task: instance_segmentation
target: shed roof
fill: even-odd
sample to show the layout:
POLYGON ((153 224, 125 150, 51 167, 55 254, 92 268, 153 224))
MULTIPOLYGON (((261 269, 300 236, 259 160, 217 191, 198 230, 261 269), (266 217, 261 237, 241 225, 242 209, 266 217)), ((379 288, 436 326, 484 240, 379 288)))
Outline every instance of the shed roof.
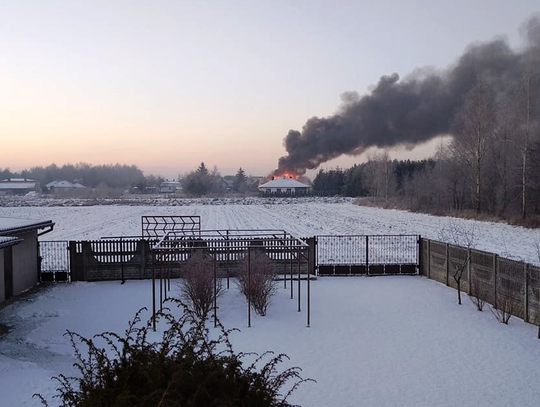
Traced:
POLYGON ((54 223, 50 220, 43 221, 26 219, 12 218, 0 217, 0 236, 8 236, 16 234, 23 233, 34 230, 43 229, 49 227, 53 227, 54 223))
POLYGON ((259 186, 260 189, 273 188, 309 188, 309 185, 304 184, 291 178, 284 177, 280 177, 259 186))
POLYGON ((29 181, 21 181, 13 182, 15 181, 12 181, 8 182, 0 182, 0 189, 11 189, 9 190, 20 189, 22 190, 27 189, 32 189, 36 187, 37 183, 37 182, 33 181, 27 182, 29 181))
POLYGON ((6 236, 0 236, 0 249, 18 244, 19 243, 23 240, 21 239, 16 237, 6 236))
POLYGON ((50 182, 45 186, 48 188, 54 187, 55 188, 84 188, 86 187, 79 183, 74 183, 64 180, 56 180, 51 182, 50 182))
POLYGON ((28 178, 8 178, 0 181, 1 182, 36 182, 36 180, 28 178))

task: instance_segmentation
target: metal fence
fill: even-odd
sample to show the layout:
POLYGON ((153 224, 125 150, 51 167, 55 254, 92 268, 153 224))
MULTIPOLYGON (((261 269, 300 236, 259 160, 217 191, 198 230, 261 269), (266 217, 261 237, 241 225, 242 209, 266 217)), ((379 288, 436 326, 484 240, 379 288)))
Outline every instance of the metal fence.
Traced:
POLYGON ((421 266, 421 274, 457 289, 457 284, 455 276, 457 271, 462 271, 460 283, 461 289, 470 296, 479 298, 497 309, 510 306, 512 314, 534 324, 540 323, 540 267, 502 257, 495 254, 432 240, 422 239, 421 249, 422 255, 421 266))
POLYGON ((319 275, 370 275, 393 274, 414 274, 418 272, 419 256, 419 236, 415 235, 320 235, 315 237, 316 245, 316 264, 319 275))
POLYGON ((152 229, 151 233, 164 234, 150 239, 119 237, 88 241, 52 242, 42 242, 43 272, 45 277, 52 281, 61 281, 55 275, 45 273, 67 272, 71 271, 71 278, 75 281, 90 281, 151 278, 151 266, 156 259, 152 255, 152 247, 167 248, 161 258, 158 250, 158 262, 166 259, 175 265, 174 275, 179 276, 179 267, 190 257, 191 249, 202 246, 212 252, 220 269, 226 269, 227 275, 233 276, 235 266, 246 254, 247 247, 257 246, 263 248, 268 257, 274 260, 282 274, 290 274, 291 264, 298 260, 297 248, 306 244, 310 247, 308 261, 301 261, 301 272, 322 275, 360 275, 415 274, 418 270, 418 235, 363 235, 333 236, 327 235, 298 239, 284 231, 266 230, 216 230, 204 231, 198 230, 193 235, 193 229, 169 231, 162 225, 163 229, 152 229))
POLYGON ((153 215, 149 216, 141 216, 142 234, 140 235, 144 238, 152 238, 164 236, 166 233, 174 231, 182 231, 186 233, 190 233, 192 235, 200 235, 201 227, 201 221, 200 216, 172 216, 153 215))
MULTIPOLYGON (((281 275, 285 289, 289 280, 291 299, 294 298, 294 286, 296 282, 297 311, 301 311, 301 283, 303 272, 307 282, 307 325, 310 326, 310 246, 301 239, 297 238, 282 230, 202 230, 197 237, 181 231, 168 233, 152 245, 152 274, 153 316, 157 313, 156 302, 159 293, 159 308, 161 309, 171 287, 170 280, 179 271, 181 276, 186 276, 181 272, 190 261, 200 262, 200 258, 194 257, 198 253, 206 256, 212 261, 214 288, 216 290, 218 279, 225 278, 229 289, 229 278, 233 276, 239 277, 247 275, 248 287, 253 273, 261 263, 256 258, 266 258, 273 267, 273 279, 281 275)), ((248 296, 248 326, 251 326, 251 315, 250 296, 248 296)), ((217 307, 214 296, 214 315, 217 315, 217 307)))

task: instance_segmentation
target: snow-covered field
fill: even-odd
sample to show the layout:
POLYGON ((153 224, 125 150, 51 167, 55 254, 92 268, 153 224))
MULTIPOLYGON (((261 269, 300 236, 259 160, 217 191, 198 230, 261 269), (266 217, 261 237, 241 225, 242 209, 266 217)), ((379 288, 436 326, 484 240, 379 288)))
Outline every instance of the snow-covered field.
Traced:
MULTIPOLYGON (((45 199, 30 202, 37 206, 0 207, 0 217, 12 217, 45 220, 51 220, 56 223, 53 232, 43 236, 43 240, 73 240, 96 239, 108 236, 141 235, 141 215, 200 215, 203 229, 281 229, 299 237, 319 235, 376 234, 416 234, 428 238, 456 243, 456 231, 474 235, 474 248, 496 253, 502 256, 540 265, 537 247, 540 242, 540 230, 527 229, 508 225, 504 223, 480 222, 462 219, 452 219, 395 210, 389 210, 353 205, 351 198, 321 198, 287 199, 265 198, 229 199, 164 200, 157 199, 141 201, 155 204, 146 206, 139 201, 137 205, 57 206, 39 206, 39 203, 50 205, 52 201, 45 199)), ((83 204, 79 201, 60 201, 55 204, 83 204)))
MULTIPOLYGON (((481 313, 466 298, 462 306, 456 305, 456 291, 426 278, 413 276, 393 276, 368 278, 322 278, 312 282, 312 325, 307 329, 305 309, 299 313, 287 290, 280 289, 265 317, 255 317, 251 328, 247 327, 247 306, 234 287, 219 300, 219 315, 226 327, 242 329, 232 337, 236 351, 272 351, 288 353, 292 364, 302 367, 304 376, 318 381, 301 386, 290 401, 306 406, 540 406, 540 340, 536 339, 537 328, 513 317, 508 326, 499 324, 488 309, 481 313)), ((456 220, 451 223, 443 218, 355 206, 349 201, 312 200, 273 202, 252 202, 248 204, 208 205, 201 201, 182 206, 1 207, 0 216, 53 220, 56 224, 54 232, 44 236, 45 240, 86 239, 115 235, 139 235, 141 215, 200 215, 204 229, 261 228, 284 229, 298 236, 321 234, 418 234, 437 239, 444 236, 451 226, 474 231, 477 248, 537 263, 535 243, 540 241, 540 232, 498 224, 456 220)), ((88 336, 111 329, 121 333, 136 311, 152 301, 149 281, 129 281, 123 285, 117 282, 83 283, 50 286, 0 310, 0 322, 13 327, 12 331, 0 338, 0 404, 8 406, 40 405, 30 397, 36 391, 50 397, 57 384, 49 379, 53 374, 73 372, 70 346, 63 334, 67 328, 88 336)))

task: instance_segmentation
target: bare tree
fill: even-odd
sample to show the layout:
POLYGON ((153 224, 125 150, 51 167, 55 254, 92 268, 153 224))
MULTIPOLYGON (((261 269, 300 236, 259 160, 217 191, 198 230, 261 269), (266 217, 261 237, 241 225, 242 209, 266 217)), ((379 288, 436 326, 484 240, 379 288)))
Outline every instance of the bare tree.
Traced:
POLYGON ((239 266, 238 279, 238 285, 241 292, 250 303, 257 314, 265 317, 271 298, 275 293, 277 289, 277 283, 275 279, 276 273, 275 266, 272 260, 261 250, 252 250, 241 262, 239 266))
POLYGON ((523 85, 520 99, 521 109, 523 116, 523 122, 520 134, 521 141, 520 145, 521 157, 521 202, 522 206, 521 213, 522 219, 526 218, 527 212, 527 195, 528 183, 529 149, 530 136, 532 123, 531 122, 531 74, 529 69, 523 79, 523 85))
POLYGON ((458 295, 458 304, 462 305, 461 294, 461 281, 465 271, 469 265, 471 260, 471 249, 475 247, 478 239, 477 236, 477 226, 475 222, 468 228, 458 224, 454 219, 450 218, 447 223, 446 227, 441 228, 439 235, 440 240, 446 241, 458 246, 465 247, 467 250, 466 258, 462 261, 458 262, 448 259, 454 270, 453 277, 456 284, 458 295))
POLYGON ((179 292, 181 300, 200 318, 206 318, 211 310, 215 301, 223 292, 223 287, 221 278, 217 278, 214 268, 214 260, 205 250, 199 249, 194 252, 188 260, 182 270, 182 277, 178 282, 177 288, 179 292))
POLYGON ((455 115, 453 124, 454 134, 454 139, 452 143, 452 149, 455 157, 460 160, 470 169, 474 187, 473 198, 475 210, 479 213, 482 208, 482 201, 484 161, 488 144, 491 140, 494 128, 494 117, 492 103, 493 98, 489 94, 488 90, 482 82, 478 81, 474 87, 467 94, 463 104, 457 111, 455 115))

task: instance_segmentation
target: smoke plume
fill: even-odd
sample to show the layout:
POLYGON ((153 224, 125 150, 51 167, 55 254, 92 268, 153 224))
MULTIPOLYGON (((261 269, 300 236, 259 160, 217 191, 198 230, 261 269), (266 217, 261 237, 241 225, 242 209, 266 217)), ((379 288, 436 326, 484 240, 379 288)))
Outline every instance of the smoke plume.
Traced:
POLYGON ((342 103, 336 114, 325 118, 314 117, 307 120, 301 131, 290 130, 283 142, 287 155, 280 158, 275 175, 286 173, 303 174, 309 169, 315 169, 321 164, 344 154, 356 156, 373 146, 385 148, 400 145, 411 147, 440 135, 449 134, 453 113, 462 102, 464 96, 478 80, 484 81, 497 96, 517 88, 526 71, 536 74, 540 73, 540 16, 534 16, 524 23, 521 30, 526 45, 521 51, 512 51, 506 41, 499 39, 486 43, 470 45, 451 67, 439 72, 421 68, 400 81, 399 74, 383 75, 371 93, 361 97, 355 92, 348 92, 342 95, 342 103))

